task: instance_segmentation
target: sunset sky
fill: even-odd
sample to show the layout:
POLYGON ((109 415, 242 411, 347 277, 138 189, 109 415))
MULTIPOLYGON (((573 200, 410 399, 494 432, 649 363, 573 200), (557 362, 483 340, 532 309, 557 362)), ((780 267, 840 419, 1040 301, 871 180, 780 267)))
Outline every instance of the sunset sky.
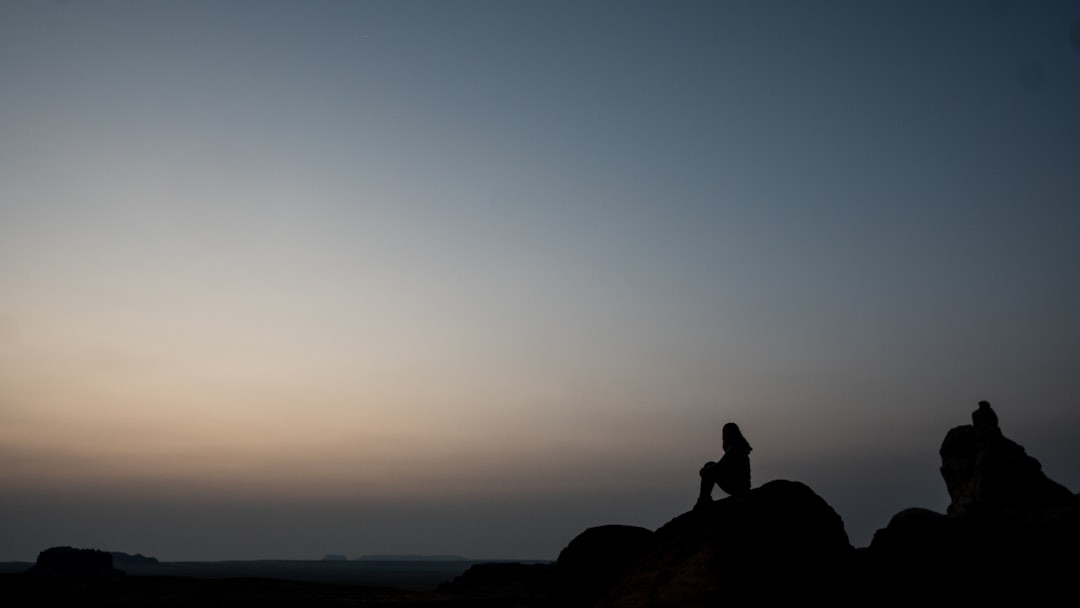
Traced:
POLYGON ((701 463, 721 457, 720 428, 735 420, 752 445, 753 484, 787 478, 805 482, 837 510, 858 547, 903 507, 946 508, 937 450, 949 427, 966 423, 981 398, 994 404, 1005 434, 1026 447, 1053 480, 1080 491, 1080 2, 980 2, 204 1, 6 1, 0 14, 0 560, 33 560, 47 546, 66 545, 145 553, 166 560, 319 558, 328 553, 453 553, 478 558, 550 559, 584 528, 609 522, 657 527, 693 506, 701 463))

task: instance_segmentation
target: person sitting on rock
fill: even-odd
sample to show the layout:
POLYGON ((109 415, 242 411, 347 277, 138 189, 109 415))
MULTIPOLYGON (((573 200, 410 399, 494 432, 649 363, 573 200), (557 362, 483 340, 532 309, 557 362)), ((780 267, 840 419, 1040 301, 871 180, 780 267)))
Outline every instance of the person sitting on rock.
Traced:
POLYGON ((972 413, 973 426, 975 430, 977 440, 983 443, 996 440, 1002 436, 997 416, 991 407, 989 402, 984 400, 978 403, 978 409, 972 413))
POLYGON ((751 487, 749 454, 752 448, 735 423, 729 422, 722 429, 723 448, 724 454, 719 462, 708 462, 698 471, 701 478, 698 505, 710 503, 713 484, 728 494, 733 496, 747 492, 751 487))

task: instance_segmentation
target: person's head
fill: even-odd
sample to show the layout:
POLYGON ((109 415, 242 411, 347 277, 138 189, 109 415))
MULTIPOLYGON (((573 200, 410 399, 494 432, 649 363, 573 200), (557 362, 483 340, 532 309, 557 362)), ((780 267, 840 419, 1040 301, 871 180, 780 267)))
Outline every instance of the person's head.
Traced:
POLYGON ((737 424, 730 422, 723 426, 722 431, 723 449, 726 451, 732 447, 739 446, 744 446, 748 453, 752 449, 742 434, 737 424))

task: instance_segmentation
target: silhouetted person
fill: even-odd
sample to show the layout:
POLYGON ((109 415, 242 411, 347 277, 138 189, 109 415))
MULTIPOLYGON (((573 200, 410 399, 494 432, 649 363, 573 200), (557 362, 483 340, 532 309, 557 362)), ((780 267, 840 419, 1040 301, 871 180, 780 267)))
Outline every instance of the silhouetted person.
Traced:
POLYGON ((1001 435, 997 414, 992 410, 989 401, 980 401, 978 404, 978 409, 972 413, 972 420, 977 440, 982 442, 991 441, 1001 435))
POLYGON ((719 462, 707 462, 699 472, 701 479, 698 505, 711 502, 711 492, 714 484, 729 495, 737 495, 749 491, 751 484, 749 454, 752 449, 736 424, 728 422, 722 429, 722 434, 724 455, 719 462))

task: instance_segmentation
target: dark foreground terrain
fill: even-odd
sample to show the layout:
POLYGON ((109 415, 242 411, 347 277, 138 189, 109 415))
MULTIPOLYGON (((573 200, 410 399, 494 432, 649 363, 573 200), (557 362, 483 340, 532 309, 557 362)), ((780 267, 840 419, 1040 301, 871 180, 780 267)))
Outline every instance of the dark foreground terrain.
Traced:
POLYGON ((464 593, 438 590, 439 585, 453 580, 477 562, 408 562, 239 561, 235 562, 167 562, 149 566, 129 567, 124 574, 105 575, 37 575, 25 572, 32 564, 0 564, 0 599, 4 606, 85 605, 134 606, 285 606, 446 607, 475 606, 495 608, 514 605, 510 596, 519 594, 519 589, 501 593, 464 593))
POLYGON ((126 606, 310 606, 420 607, 510 606, 509 601, 489 598, 472 598, 436 593, 364 586, 267 579, 197 579, 182 577, 126 577, 118 580, 48 581, 35 580, 10 574, 0 575, 0 590, 6 606, 91 605, 126 606))

